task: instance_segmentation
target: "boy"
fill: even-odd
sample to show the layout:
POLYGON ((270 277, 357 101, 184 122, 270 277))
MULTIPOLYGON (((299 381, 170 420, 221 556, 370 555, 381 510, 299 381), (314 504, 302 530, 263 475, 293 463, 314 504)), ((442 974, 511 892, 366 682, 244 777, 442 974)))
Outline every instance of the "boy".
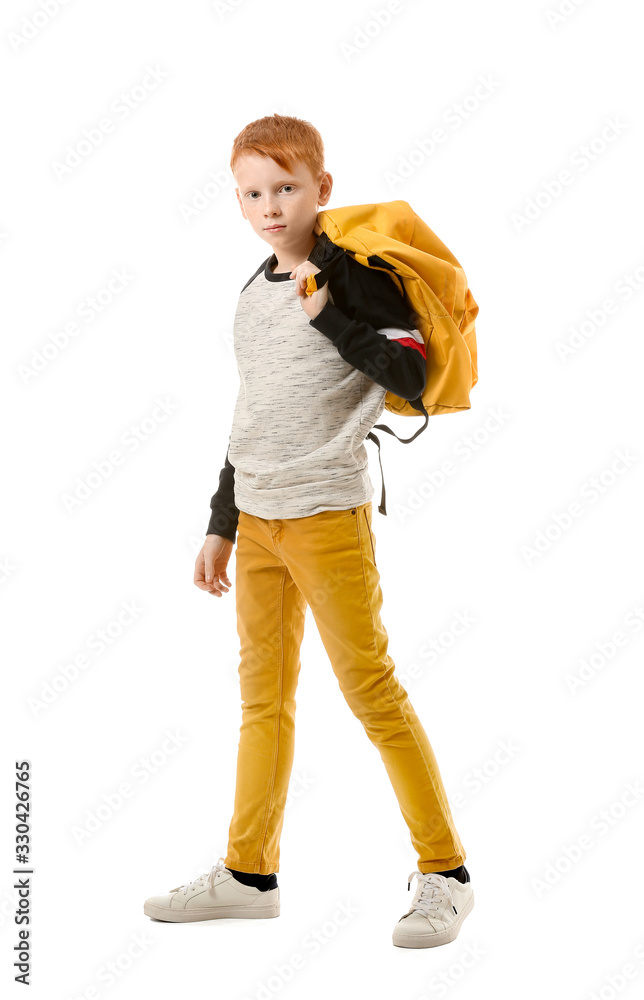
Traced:
POLYGON ((387 651, 388 636, 380 617, 382 601, 372 525, 371 485, 364 439, 382 414, 387 389, 412 402, 422 395, 426 378, 425 346, 409 304, 385 272, 364 267, 342 251, 325 284, 306 296, 306 277, 323 269, 339 252, 324 233, 315 232, 318 207, 329 203, 333 177, 325 170, 322 138, 309 122, 276 114, 248 124, 235 139, 230 164, 243 217, 273 251, 242 287, 234 322, 234 346, 240 380, 227 453, 212 504, 205 545, 197 558, 194 583, 219 598, 232 586, 226 570, 237 533, 236 600, 242 710, 234 807, 226 854, 209 873, 145 904, 145 913, 162 920, 183 921, 230 917, 267 917, 279 915, 279 843, 294 752, 295 698, 306 609, 310 606, 341 690, 383 760, 419 857, 416 891, 410 908, 394 927, 393 944, 404 947, 431 947, 453 941, 474 900, 465 858, 432 749, 387 651))

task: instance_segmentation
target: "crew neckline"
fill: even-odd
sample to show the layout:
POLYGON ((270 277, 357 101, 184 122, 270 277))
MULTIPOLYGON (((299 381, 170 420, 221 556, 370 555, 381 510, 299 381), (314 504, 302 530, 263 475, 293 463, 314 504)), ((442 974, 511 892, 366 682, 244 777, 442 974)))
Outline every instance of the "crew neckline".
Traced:
MULTIPOLYGON (((309 255, 308 259, 321 269, 326 261, 327 256, 326 249, 330 241, 327 235, 323 230, 320 234, 316 234, 316 243, 309 255)), ((277 264, 276 254, 274 252, 267 260, 265 264, 264 271, 265 278, 270 281, 286 281, 290 280, 290 272, 272 272, 271 267, 277 264)))
POLYGON ((274 252, 267 260, 265 265, 264 272, 266 278, 271 281, 282 281, 289 280, 290 274, 292 272, 273 272, 270 267, 278 262, 274 252))

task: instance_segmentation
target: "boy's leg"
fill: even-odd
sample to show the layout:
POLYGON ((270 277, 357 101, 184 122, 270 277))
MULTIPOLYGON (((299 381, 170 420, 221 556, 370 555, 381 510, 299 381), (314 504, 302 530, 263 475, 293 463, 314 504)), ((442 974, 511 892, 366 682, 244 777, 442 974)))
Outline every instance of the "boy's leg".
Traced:
POLYGON ((467 857, 456 830, 438 766, 428 738, 402 684, 394 673, 395 665, 387 650, 388 636, 380 616, 383 599, 375 559, 375 541, 371 526, 371 501, 344 511, 324 511, 313 516, 280 521, 285 530, 278 550, 288 566, 291 576, 311 608, 320 634, 345 699, 378 750, 387 771, 418 856, 418 869, 424 873, 458 868, 467 857))
POLYGON ((242 720, 238 750, 235 798, 225 865, 234 870, 251 873, 268 874, 279 871, 279 843, 294 754, 295 696, 300 667, 300 648, 304 630, 306 603, 294 583, 287 568, 274 548, 274 537, 279 530, 277 523, 240 511, 236 552, 236 591, 237 627, 240 640, 240 685, 242 701, 242 720))

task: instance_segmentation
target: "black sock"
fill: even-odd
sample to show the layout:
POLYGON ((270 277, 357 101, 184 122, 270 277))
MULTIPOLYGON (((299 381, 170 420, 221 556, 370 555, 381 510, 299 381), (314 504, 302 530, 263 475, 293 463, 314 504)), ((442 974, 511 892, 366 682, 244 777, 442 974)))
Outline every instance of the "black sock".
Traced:
POLYGON ((470 877, 468 872, 464 865, 460 866, 451 870, 436 872, 446 877, 453 877, 462 883, 466 883, 470 881, 470 877))
POLYGON ((278 887, 276 873, 266 874, 248 873, 227 868, 239 882, 245 885, 251 886, 262 891, 273 889, 278 887))

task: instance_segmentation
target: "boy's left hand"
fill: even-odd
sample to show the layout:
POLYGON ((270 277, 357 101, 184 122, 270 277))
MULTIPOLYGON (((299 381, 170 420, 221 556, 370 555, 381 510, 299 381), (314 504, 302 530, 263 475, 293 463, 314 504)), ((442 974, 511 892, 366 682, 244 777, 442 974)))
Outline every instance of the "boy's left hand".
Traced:
POLYGON ((307 275, 319 273, 320 269, 307 260, 293 269, 289 277, 294 281, 296 294, 301 297, 302 308, 310 319, 315 318, 321 311, 328 300, 328 284, 324 285, 310 296, 306 294, 307 275))

